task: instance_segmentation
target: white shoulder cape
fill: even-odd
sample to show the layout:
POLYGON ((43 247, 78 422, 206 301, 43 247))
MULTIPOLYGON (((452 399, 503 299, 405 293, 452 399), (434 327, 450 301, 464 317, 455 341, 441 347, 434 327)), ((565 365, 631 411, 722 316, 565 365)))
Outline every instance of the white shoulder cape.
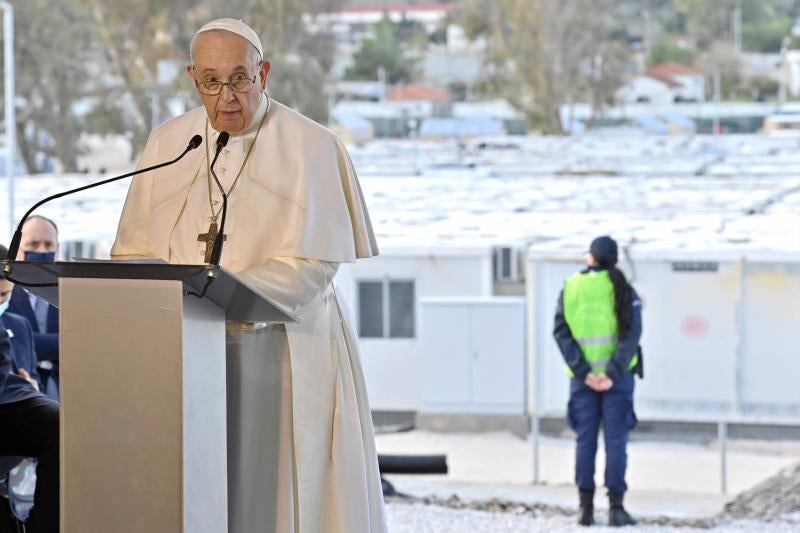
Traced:
MULTIPOLYGON (((228 264, 233 271, 246 269, 271 257, 296 257, 341 263, 378 255, 378 250, 371 224, 353 166, 342 142, 327 129, 273 100, 266 121, 248 165, 249 171, 238 191, 236 222, 243 226, 228 229, 237 233, 237 246, 228 264)), ((157 257, 169 260, 170 234, 184 206, 189 188, 197 177, 205 179, 207 163, 202 148, 191 152, 176 164, 139 175, 133 179, 120 220, 112 255, 117 258, 157 257)), ((142 168, 175 158, 185 149, 192 136, 205 134, 207 117, 204 108, 199 107, 166 122, 151 133, 139 163, 142 168)))

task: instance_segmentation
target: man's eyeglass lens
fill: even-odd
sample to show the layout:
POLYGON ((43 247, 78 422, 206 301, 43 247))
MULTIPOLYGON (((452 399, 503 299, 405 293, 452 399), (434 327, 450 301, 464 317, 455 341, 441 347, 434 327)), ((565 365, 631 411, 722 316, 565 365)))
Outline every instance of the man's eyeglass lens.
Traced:
POLYGON ((255 83, 255 77, 251 79, 249 78, 244 77, 240 78, 235 78, 228 82, 214 81, 208 81, 196 82, 196 84, 201 93, 208 95, 218 95, 222 90, 223 86, 228 85, 235 92, 246 92, 250 90, 255 83))

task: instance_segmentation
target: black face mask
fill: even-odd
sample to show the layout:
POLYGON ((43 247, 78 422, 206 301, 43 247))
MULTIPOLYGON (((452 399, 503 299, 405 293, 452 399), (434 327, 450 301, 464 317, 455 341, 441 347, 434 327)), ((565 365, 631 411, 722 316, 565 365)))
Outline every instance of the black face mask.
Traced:
POLYGON ((42 252, 24 251, 24 260, 30 262, 36 262, 51 263, 55 261, 55 252, 42 252))

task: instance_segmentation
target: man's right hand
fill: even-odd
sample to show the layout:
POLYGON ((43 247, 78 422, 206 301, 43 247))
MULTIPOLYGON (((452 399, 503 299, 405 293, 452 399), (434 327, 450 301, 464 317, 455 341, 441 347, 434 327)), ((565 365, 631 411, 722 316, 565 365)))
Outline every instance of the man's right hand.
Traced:
POLYGON ((613 387, 613 381, 604 373, 600 374, 588 373, 585 379, 585 383, 588 387, 597 392, 604 392, 608 390, 613 387))
POLYGON ((598 375, 591 372, 587 374, 584 382, 591 389, 599 392, 600 390, 599 388, 600 384, 599 375, 598 375))
POLYGON ((29 382, 34 389, 38 392, 39 390, 39 385, 29 374, 25 369, 20 368, 18 372, 19 375, 24 379, 29 382))

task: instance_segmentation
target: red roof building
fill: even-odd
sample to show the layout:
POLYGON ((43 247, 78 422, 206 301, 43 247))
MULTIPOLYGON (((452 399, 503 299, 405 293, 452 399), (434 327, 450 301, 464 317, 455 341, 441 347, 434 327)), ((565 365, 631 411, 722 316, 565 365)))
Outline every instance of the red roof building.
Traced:
POLYGON ((702 73, 690 67, 671 61, 658 64, 651 67, 645 71, 645 75, 660 81, 672 87, 677 87, 683 85, 679 78, 684 77, 702 76, 702 73))
POLYGON ((436 102, 445 102, 449 99, 449 95, 446 90, 438 88, 427 87, 416 85, 398 85, 393 87, 387 92, 386 99, 392 101, 426 100, 436 102))

